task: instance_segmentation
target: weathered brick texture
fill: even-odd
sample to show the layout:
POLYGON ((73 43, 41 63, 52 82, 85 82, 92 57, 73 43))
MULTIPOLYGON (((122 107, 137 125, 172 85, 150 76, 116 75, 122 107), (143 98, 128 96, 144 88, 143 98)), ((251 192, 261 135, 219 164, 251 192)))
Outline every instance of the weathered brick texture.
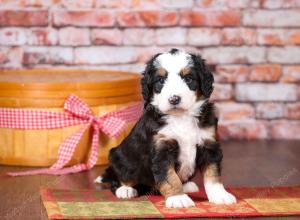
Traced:
POLYGON ((172 47, 176 47, 200 54, 212 67, 215 77, 215 89, 211 99, 216 102, 220 125, 219 130, 221 139, 237 138, 242 139, 262 139, 267 138, 300 139, 300 0, 294 0, 103 0, 0 0, 0 69, 23 68, 82 68, 123 70, 141 72, 145 63, 153 54, 167 50, 172 47))

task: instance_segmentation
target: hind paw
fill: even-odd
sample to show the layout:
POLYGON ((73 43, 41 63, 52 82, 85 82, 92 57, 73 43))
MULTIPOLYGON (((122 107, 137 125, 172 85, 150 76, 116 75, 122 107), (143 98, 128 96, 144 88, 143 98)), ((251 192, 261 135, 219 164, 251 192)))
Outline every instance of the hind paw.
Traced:
POLYGON ((94 181, 96 183, 102 183, 102 178, 103 180, 102 176, 98 176, 94 181))

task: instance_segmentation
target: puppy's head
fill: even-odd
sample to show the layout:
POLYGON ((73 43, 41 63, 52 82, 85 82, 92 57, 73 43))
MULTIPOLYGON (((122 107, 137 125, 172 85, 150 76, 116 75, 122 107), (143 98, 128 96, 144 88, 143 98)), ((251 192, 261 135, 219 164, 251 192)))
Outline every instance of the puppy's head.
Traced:
POLYGON ((173 49, 168 52, 155 55, 152 59, 148 61, 145 71, 143 73, 143 77, 141 81, 143 97, 144 97, 145 105, 151 104, 155 106, 164 113, 170 114, 189 110, 198 100, 209 98, 213 90, 213 76, 205 64, 203 59, 199 56, 194 54, 190 54, 177 49, 173 49))

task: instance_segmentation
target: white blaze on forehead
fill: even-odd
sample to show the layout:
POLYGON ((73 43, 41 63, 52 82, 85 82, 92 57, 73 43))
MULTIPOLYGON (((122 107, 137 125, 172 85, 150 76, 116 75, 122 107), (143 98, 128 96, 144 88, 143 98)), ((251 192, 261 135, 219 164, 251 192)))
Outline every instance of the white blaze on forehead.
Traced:
POLYGON ((179 51, 177 52, 172 54, 170 53, 164 53, 157 57, 155 64, 157 67, 161 67, 165 69, 168 73, 179 73, 181 70, 189 65, 190 55, 187 53, 183 51, 179 51))

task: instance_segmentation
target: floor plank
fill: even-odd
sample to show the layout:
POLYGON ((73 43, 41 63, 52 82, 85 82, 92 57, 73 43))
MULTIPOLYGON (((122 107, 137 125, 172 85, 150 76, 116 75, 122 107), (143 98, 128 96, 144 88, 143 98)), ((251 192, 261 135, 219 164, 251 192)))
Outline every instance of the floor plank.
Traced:
MULTIPOLYGON (((222 143, 224 155, 223 166, 223 179, 226 186, 279 186, 300 185, 300 141, 283 141, 230 141, 222 143)), ((81 173, 63 176, 52 176, 42 175, 22 177, 10 177, 0 176, 0 219, 28 219, 32 220, 39 219, 48 219, 45 210, 41 203, 39 192, 39 188, 42 186, 65 189, 99 189, 100 187, 93 182, 96 177, 103 172, 104 167, 98 166, 90 171, 81 173)), ((11 171, 25 170, 26 168, 7 166, 0 166, 0 173, 11 171)), ((195 181, 202 187, 201 174, 195 176, 195 181)), ((285 218, 269 218, 272 219, 299 219, 295 217, 293 218, 283 217, 285 218)))

